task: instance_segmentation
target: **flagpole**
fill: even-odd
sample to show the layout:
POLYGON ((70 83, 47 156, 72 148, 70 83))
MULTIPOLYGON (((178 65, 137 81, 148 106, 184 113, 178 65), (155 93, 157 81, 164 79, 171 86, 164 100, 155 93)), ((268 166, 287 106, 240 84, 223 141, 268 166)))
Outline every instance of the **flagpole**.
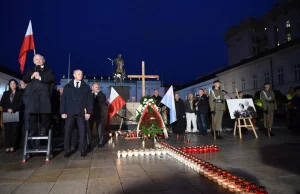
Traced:
POLYGON ((36 50, 34 48, 34 57, 36 54, 36 50))
POLYGON ((70 52, 69 54, 69 58, 68 71, 68 81, 69 83, 70 75, 70 52))

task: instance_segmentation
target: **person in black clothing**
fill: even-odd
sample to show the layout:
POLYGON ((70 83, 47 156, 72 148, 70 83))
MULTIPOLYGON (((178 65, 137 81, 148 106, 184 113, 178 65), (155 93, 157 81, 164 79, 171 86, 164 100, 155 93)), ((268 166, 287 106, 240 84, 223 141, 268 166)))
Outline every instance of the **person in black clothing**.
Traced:
POLYGON ((42 55, 36 54, 33 59, 36 66, 29 69, 28 73, 23 77, 23 81, 27 84, 27 91, 28 103, 26 108, 30 115, 30 131, 29 136, 33 136, 37 134, 38 130, 38 121, 41 119, 40 136, 44 136, 47 135, 50 125, 51 104, 50 101, 50 91, 49 87, 55 80, 53 72, 50 67, 44 65, 45 61, 44 57, 42 55), (40 115, 40 119, 39 118, 40 115))
MULTIPOLYGON (((9 90, 4 92, 2 97, 1 100, 1 104, 3 109, 3 113, 7 113, 14 114, 17 112, 19 112, 22 106, 22 93, 19 89, 18 87, 18 83, 15 79, 11 79, 8 83, 9 87, 9 90)), ((6 122, 5 124, 4 122, 5 138, 5 142, 6 148, 5 153, 14 152, 16 147, 19 147, 16 144, 19 127, 19 122, 6 122)))
POLYGON ((74 122, 78 123, 77 124, 80 139, 79 148, 81 152, 81 157, 85 157, 87 153, 84 147, 86 131, 85 130, 85 120, 88 120, 92 111, 92 97, 89 85, 85 83, 82 79, 83 78, 83 74, 81 70, 74 70, 74 79, 67 84, 64 89, 60 104, 60 111, 62 119, 66 119, 65 124, 65 134, 64 141, 65 157, 71 157, 70 142, 70 137, 74 128, 74 122))
POLYGON ((54 87, 54 82, 50 87, 50 93, 51 111, 52 111, 51 118, 51 123, 53 126, 53 134, 58 137, 61 136, 61 128, 60 110, 60 94, 58 90, 54 87))
POLYGON ((152 100, 153 98, 156 105, 157 106, 162 107, 162 105, 160 103, 162 99, 162 98, 163 97, 159 96, 159 92, 156 88, 154 91, 154 95, 152 96, 152 100))
POLYGON ((103 132, 104 130, 102 126, 102 122, 105 117, 104 112, 103 112, 106 101, 106 97, 104 93, 103 92, 99 90, 99 84, 97 83, 93 83, 92 87, 93 103, 93 112, 89 120, 90 125, 90 129, 94 129, 93 128, 94 123, 96 123, 96 128, 98 132, 98 139, 99 137, 98 147, 104 147, 103 136, 103 132))
POLYGON ((184 133, 185 131, 186 126, 185 109, 184 101, 181 99, 178 93, 175 93, 175 105, 177 121, 173 123, 172 124, 172 129, 173 133, 184 133))
POLYGON ((197 120, 198 124, 200 127, 200 133, 203 135, 207 135, 207 128, 206 119, 209 107, 209 103, 208 98, 204 93, 204 90, 200 88, 198 92, 199 96, 195 101, 196 101, 195 106, 196 104, 197 114, 197 120))

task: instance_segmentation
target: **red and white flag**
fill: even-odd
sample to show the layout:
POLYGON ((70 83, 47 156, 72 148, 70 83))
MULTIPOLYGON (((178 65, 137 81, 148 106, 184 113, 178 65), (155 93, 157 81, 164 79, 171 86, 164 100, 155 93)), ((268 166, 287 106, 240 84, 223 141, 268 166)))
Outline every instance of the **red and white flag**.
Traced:
POLYGON ((107 118, 106 127, 110 124, 110 121, 115 114, 116 113, 123 107, 126 103, 121 97, 115 90, 112 86, 111 88, 111 91, 109 99, 109 104, 110 102, 108 109, 108 114, 107 118))
POLYGON ((26 57, 28 49, 29 50, 35 50, 34 40, 33 37, 33 33, 31 21, 29 21, 29 23, 25 36, 21 49, 19 56, 20 69, 22 73, 23 73, 25 66, 26 57))

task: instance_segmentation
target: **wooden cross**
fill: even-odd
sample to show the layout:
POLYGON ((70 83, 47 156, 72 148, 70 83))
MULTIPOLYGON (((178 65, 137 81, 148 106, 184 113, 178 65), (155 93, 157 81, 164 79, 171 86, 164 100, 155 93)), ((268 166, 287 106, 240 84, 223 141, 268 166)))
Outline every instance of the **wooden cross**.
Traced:
POLYGON ((155 78, 159 79, 159 76, 157 75, 145 75, 145 63, 146 62, 142 61, 142 75, 128 75, 128 78, 142 78, 142 96, 143 96, 147 95, 145 93, 145 78, 155 78))

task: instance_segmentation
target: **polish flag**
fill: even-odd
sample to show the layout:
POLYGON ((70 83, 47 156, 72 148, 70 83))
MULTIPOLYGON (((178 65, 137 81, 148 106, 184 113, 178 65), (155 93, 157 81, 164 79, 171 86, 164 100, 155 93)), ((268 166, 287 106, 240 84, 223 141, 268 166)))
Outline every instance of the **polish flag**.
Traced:
POLYGON ((32 25, 30 20, 29 23, 25 36, 21 49, 19 56, 20 69, 23 74, 23 72, 25 67, 25 63, 26 59, 27 51, 31 50, 35 50, 35 48, 33 34, 32 25))
POLYGON ((115 114, 116 113, 123 107, 126 103, 121 97, 115 90, 112 86, 111 89, 111 91, 109 101, 108 113, 107 118, 106 127, 108 127, 108 126, 110 122, 110 121, 115 114))

